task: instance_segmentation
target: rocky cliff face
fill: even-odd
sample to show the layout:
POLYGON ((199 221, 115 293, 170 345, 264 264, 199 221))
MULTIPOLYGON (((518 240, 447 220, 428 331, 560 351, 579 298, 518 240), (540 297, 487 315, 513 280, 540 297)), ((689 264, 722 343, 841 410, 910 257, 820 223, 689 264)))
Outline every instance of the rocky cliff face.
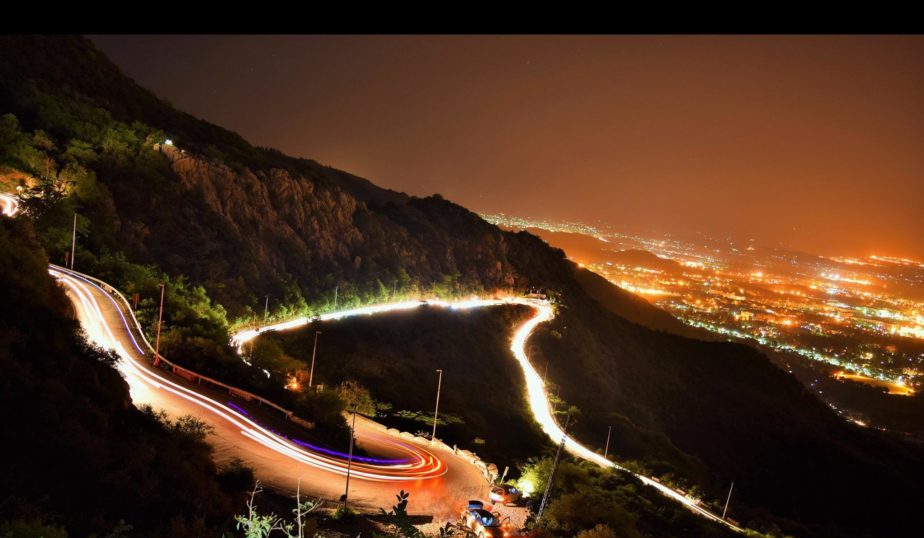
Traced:
MULTIPOLYGON (((922 494, 924 455, 917 447, 847 425, 791 378, 746 347, 671 337, 625 321, 624 317, 670 329, 664 321, 591 275, 577 275, 563 254, 530 234, 503 232, 461 207, 439 197, 415 198, 382 189, 359 177, 249 144, 237 135, 181 112, 126 78, 82 38, 0 37, 0 110, 14 113, 0 148, 15 153, 24 147, 62 171, 72 164, 79 180, 74 192, 37 220, 50 253, 61 259, 69 247, 73 211, 81 212, 78 266, 140 273, 118 276, 123 281, 145 280, 152 298, 160 274, 137 269, 137 264, 155 264, 173 277, 185 274, 237 317, 262 308, 264 294, 276 304, 325 306, 338 293, 340 303, 381 301, 396 292, 458 293, 499 288, 550 288, 558 292, 562 305, 554 323, 540 329, 530 342, 541 357, 551 358, 548 378, 561 387, 560 397, 582 409, 574 433, 592 446, 602 446, 609 426, 614 425, 613 453, 640 460, 656 469, 701 476, 710 498, 724 498, 728 481, 736 480, 737 511, 750 504, 753 517, 765 517, 767 509, 786 517, 779 521, 800 536, 875 536, 907 534, 908 514, 914 514, 922 494), (168 134, 186 153, 152 146, 168 134)), ((189 332, 180 342, 200 364, 220 361, 228 338, 219 323, 210 320, 208 302, 190 291, 171 313, 171 323, 189 332)), ((241 365, 235 356, 225 364, 241 365)))
MULTIPOLYGON (((326 175, 324 167, 317 166, 302 173, 282 168, 263 170, 231 166, 223 162, 169 146, 156 147, 166 158, 181 187, 170 202, 193 206, 190 211, 213 222, 212 227, 184 232, 181 226, 163 224, 175 237, 162 254, 146 234, 135 241, 156 256, 162 255, 169 267, 205 282, 223 282, 227 287, 234 276, 242 277, 246 288, 274 293, 295 288, 311 302, 332 293, 337 286, 339 298, 379 296, 383 299, 394 292, 428 290, 447 293, 511 288, 529 279, 509 262, 509 236, 467 210, 436 197, 424 199, 396 195, 384 202, 380 199, 362 200, 326 175), (220 267, 208 256, 208 247, 197 257, 195 242, 205 245, 233 243, 235 267, 220 267), (178 250, 189 254, 177 256, 177 246, 185 244, 188 248, 178 250)), ((160 227, 148 218, 144 226, 160 227)))
MULTIPOLYGON (((210 210, 227 221, 230 227, 243 238, 260 237, 284 243, 305 257, 317 256, 322 259, 337 260, 349 259, 351 248, 362 242, 363 237, 352 222, 358 206, 356 199, 341 191, 321 187, 306 177, 295 175, 284 169, 272 169, 266 172, 245 169, 237 171, 220 162, 194 156, 172 147, 165 147, 161 150, 169 159, 184 188, 202 199, 210 210)), ((262 247, 261 258, 276 266, 281 262, 277 253, 262 247)))
POLYGON ((76 158, 102 185, 98 198, 112 198, 95 208, 82 199, 80 210, 94 228, 81 245, 94 256, 122 251, 130 261, 157 265, 172 275, 184 275, 202 285, 234 314, 246 314, 247 307, 261 309, 264 295, 272 295, 276 302, 317 304, 332 300, 336 291, 340 301, 388 299, 392 293, 423 291, 444 294, 525 286, 549 286, 551 274, 564 275, 563 257, 529 236, 502 232, 470 212, 439 197, 416 198, 381 188, 362 178, 308 160, 290 157, 271 149, 255 147, 236 134, 179 111, 127 78, 83 38, 0 38, 0 107, 15 114, 26 133, 41 129, 60 144, 60 161, 76 158), (169 136, 178 146, 151 147, 169 136), (64 148, 76 140, 81 150, 64 155, 64 148))

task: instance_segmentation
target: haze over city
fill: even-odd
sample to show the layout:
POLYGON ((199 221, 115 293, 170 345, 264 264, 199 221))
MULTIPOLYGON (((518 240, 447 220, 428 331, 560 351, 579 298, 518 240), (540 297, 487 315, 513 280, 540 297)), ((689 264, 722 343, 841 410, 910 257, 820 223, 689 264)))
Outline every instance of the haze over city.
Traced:
POLYGON ((924 172, 924 37, 913 36, 211 35, 20 35, 0 35, 0 416, 7 451, 0 459, 0 537, 43 536, 310 538, 868 538, 921 535, 924 459, 924 172))
POLYGON ((924 216, 918 204, 924 197, 924 126, 924 39, 917 36, 489 36, 97 36, 92 40, 132 77, 182 109, 236 131, 255 144, 269 146, 374 179, 380 185, 418 195, 441 194, 477 211, 605 223, 631 231, 673 233, 696 231, 789 246, 827 255, 888 255, 924 258, 924 216))

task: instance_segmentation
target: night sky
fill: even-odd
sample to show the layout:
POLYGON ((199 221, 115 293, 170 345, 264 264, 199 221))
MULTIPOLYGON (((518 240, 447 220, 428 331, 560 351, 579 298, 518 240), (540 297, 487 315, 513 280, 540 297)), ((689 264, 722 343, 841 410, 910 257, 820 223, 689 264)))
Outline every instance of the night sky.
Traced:
POLYGON ((545 37, 539 36, 363 37, 128 37, 106 36, 91 38, 127 74, 179 108, 240 133, 254 144, 275 147, 292 155, 312 158, 367 178, 380 185, 422 196, 437 192, 476 211, 609 223, 630 231, 701 232, 780 243, 825 254, 884 254, 924 258, 924 37, 545 37))

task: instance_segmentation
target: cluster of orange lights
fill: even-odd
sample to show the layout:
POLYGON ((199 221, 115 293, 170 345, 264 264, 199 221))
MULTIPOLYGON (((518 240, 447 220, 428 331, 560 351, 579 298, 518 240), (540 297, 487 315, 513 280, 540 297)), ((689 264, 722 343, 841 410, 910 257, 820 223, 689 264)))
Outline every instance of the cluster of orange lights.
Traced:
POLYGON ((657 269, 629 264, 602 262, 587 266, 622 288, 645 297, 688 323, 724 334, 755 339, 772 347, 794 351, 806 357, 831 363, 903 387, 919 385, 924 356, 916 357, 882 344, 870 343, 868 335, 924 340, 924 302, 901 296, 898 286, 879 277, 888 264, 913 265, 915 261, 872 256, 864 261, 849 259, 835 261, 859 268, 854 272, 843 267, 833 270, 821 265, 763 263, 749 269, 742 261, 732 265, 709 258, 688 259, 696 254, 692 251, 672 259, 659 252, 660 257, 676 261, 675 271, 667 267, 657 269), (836 337, 850 341, 825 349, 817 337, 836 337), (870 345, 881 345, 881 353, 866 354, 861 351, 870 345), (900 366, 914 366, 911 376, 900 366))

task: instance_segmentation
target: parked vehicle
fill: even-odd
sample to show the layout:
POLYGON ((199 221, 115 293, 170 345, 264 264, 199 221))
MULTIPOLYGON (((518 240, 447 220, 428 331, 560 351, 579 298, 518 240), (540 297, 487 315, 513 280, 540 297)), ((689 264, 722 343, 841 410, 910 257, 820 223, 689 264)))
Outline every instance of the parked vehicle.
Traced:
POLYGON ((514 503, 521 498, 522 494, 516 487, 506 484, 502 484, 492 488, 490 495, 491 502, 499 503, 503 505, 514 503))
POLYGON ((470 500, 467 506, 461 513, 462 526, 472 532, 479 538, 504 538, 510 535, 507 524, 507 517, 503 523, 497 514, 484 509, 482 501, 470 500))

